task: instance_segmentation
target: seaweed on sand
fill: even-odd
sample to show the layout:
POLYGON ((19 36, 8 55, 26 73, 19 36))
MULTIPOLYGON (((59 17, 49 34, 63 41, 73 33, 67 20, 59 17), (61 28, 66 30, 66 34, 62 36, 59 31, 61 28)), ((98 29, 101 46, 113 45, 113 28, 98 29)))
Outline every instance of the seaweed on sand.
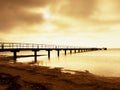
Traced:
POLYGON ((22 86, 17 83, 17 78, 18 80, 19 76, 13 76, 9 74, 1 73, 0 74, 0 85, 6 85, 7 86, 5 90, 20 90, 21 87, 22 86))
POLYGON ((28 82, 25 81, 24 83, 26 83, 29 87, 30 88, 32 89, 30 90, 50 90, 48 88, 40 83, 28 82))

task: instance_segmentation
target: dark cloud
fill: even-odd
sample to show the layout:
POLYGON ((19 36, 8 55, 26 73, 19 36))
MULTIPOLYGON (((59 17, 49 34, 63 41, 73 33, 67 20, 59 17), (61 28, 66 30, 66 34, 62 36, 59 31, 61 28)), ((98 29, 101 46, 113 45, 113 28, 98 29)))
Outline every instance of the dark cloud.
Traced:
POLYGON ((14 7, 19 8, 24 7, 22 8, 28 7, 32 7, 30 8, 34 7, 38 7, 43 6, 47 4, 52 2, 53 1, 55 0, 0 0, 0 7, 3 8, 9 8, 9 9, 14 7))
POLYGON ((43 21, 42 16, 43 15, 30 13, 20 10, 16 11, 17 10, 9 10, 5 12, 0 15, 0 30, 5 30, 3 31, 7 30, 7 32, 9 28, 10 29, 16 26, 29 25, 42 22, 43 21))
POLYGON ((41 14, 31 13, 33 12, 28 12, 27 9, 30 9, 38 7, 42 7, 47 5, 53 3, 54 0, 0 0, 0 30, 1 34, 3 32, 7 32, 12 31, 10 30, 16 26, 28 25, 29 27, 31 24, 42 23, 43 21, 43 19, 41 14))
POLYGON ((90 15, 91 15, 92 11, 93 12, 95 4, 95 0, 69 0, 68 4, 64 5, 61 9, 61 12, 72 17, 86 17, 90 15))

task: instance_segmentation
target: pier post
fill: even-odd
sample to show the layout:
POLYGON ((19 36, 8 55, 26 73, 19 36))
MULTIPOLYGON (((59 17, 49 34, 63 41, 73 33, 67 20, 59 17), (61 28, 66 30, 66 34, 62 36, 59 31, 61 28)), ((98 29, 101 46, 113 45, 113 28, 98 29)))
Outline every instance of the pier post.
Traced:
POLYGON ((35 63, 37 62, 37 51, 34 51, 35 63))
POLYGON ((70 54, 72 54, 72 50, 70 50, 70 54))
POLYGON ((66 49, 65 51, 65 56, 66 54, 66 49))
POLYGON ((50 50, 48 50, 48 59, 50 59, 50 50))
POLYGON ((31 50, 34 51, 34 61, 36 64, 37 60, 37 52, 40 50, 31 50))
POLYGON ((78 53, 80 53, 80 49, 79 48, 78 53))
POLYGON ((13 52, 13 59, 16 63, 17 57, 17 52, 19 52, 19 50, 14 50, 10 51, 13 52))
POLYGON ((57 54, 59 58, 60 50, 57 50, 57 54))
POLYGON ((15 51, 13 52, 14 58, 15 62, 17 58, 17 52, 15 51))
POLYGON ((74 53, 76 53, 76 50, 74 50, 74 53))

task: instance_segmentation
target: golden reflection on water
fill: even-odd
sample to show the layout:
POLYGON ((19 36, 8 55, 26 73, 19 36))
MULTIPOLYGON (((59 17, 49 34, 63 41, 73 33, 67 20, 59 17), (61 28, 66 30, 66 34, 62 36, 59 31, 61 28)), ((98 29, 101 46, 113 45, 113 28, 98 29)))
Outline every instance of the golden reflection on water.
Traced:
MULTIPOLYGON (((71 54, 64 55, 62 51, 59 58, 57 56, 57 52, 54 52, 53 50, 52 55, 53 55, 49 61, 47 57, 48 56, 44 56, 38 57, 38 62, 37 64, 41 66, 50 66, 51 68, 58 67, 59 67, 70 70, 76 70, 83 71, 87 70, 92 73, 103 76, 120 76, 120 51, 118 50, 109 50, 105 51, 98 51, 90 52, 78 53, 76 54, 74 53, 70 55, 71 54)), ((33 56, 32 58, 24 58, 18 59, 18 63, 20 61, 24 62, 26 61, 27 63, 27 59, 29 62, 30 60, 34 61, 34 60, 33 56)))

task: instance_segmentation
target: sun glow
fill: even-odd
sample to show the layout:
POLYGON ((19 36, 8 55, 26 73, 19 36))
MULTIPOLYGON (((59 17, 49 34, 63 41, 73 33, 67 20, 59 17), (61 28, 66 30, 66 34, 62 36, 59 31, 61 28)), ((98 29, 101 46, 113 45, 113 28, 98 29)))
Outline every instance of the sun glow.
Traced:
POLYGON ((53 17, 49 10, 42 10, 43 17, 45 20, 49 20, 53 18, 53 17))
POLYGON ((39 8, 29 9, 29 12, 36 13, 42 15, 43 19, 46 21, 50 21, 56 18, 54 14, 51 12, 50 7, 42 7, 44 8, 39 8))

